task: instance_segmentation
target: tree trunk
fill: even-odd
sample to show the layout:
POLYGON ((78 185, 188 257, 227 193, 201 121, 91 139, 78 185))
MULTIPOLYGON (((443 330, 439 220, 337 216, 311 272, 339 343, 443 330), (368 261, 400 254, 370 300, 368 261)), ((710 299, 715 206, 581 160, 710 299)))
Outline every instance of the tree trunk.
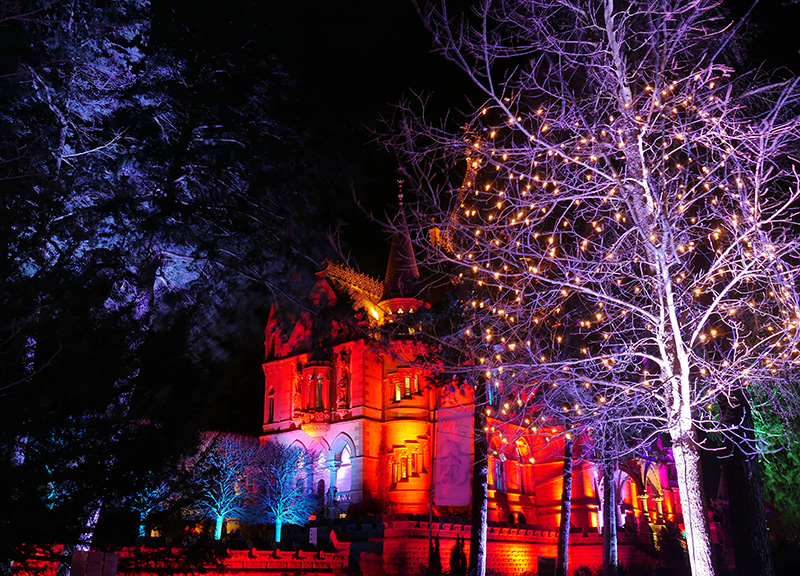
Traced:
POLYGON ((472 491, 472 508, 468 572, 469 576, 485 576, 486 571, 488 504, 488 447, 486 434, 484 430, 485 422, 484 410, 486 402, 486 383, 480 378, 475 388, 474 432, 474 449, 472 491))
POLYGON ((278 520, 275 525, 275 540, 276 544, 280 543, 281 542, 282 522, 278 520))
POLYGON ((712 554, 705 500, 703 490, 699 450, 692 432, 681 430, 679 424, 671 430, 674 458, 676 466, 682 511, 685 529, 687 547, 692 576, 714 576, 715 572, 712 561, 712 554))
POLYGON ((216 518, 215 523, 214 540, 221 540, 223 527, 224 523, 224 517, 219 515, 216 518))
MULTIPOLYGON (((755 576, 775 576, 769 542, 760 467, 756 455, 747 454, 737 445, 729 443, 730 454, 722 460, 723 473, 728 487, 729 507, 729 525, 737 573, 755 576)), ((735 405, 722 405, 725 422, 740 424, 739 433, 743 434, 747 440, 754 440, 752 412, 749 403, 740 390, 734 396, 735 405)))
POLYGON ((617 500, 614 473, 615 466, 608 461, 604 466, 603 483, 604 481, 603 506, 603 576, 616 576, 618 568, 618 558, 617 521, 616 504, 617 500))
POLYGON ((90 512, 84 526, 85 532, 82 533, 79 538, 79 543, 76 547, 76 550, 81 551, 89 551, 92 545, 97 524, 103 505, 103 499, 98 499, 91 503, 91 507, 90 512))
POLYGON ((564 461, 562 479, 561 511, 558 538, 557 559, 555 576, 568 576, 569 549, 569 540, 571 524, 572 486, 573 458, 573 440, 569 439, 565 441, 564 450, 564 461))
POLYGON ((147 512, 141 512, 140 515, 138 531, 138 538, 145 538, 147 534, 146 535, 146 530, 147 512))

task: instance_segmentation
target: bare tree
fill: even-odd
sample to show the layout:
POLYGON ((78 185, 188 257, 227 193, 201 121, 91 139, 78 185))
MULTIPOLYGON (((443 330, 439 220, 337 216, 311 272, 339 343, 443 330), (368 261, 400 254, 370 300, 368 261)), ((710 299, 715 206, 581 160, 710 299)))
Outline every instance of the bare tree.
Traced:
POLYGON ((195 510, 202 517, 211 519, 214 523, 214 538, 218 540, 222 538, 222 530, 226 519, 242 519, 246 514, 248 495, 248 472, 259 453, 260 444, 257 439, 233 434, 207 433, 202 440, 200 453, 188 463, 198 495, 195 510))
POLYGON ((657 436, 668 437, 675 459, 691 569, 696 576, 714 574, 698 458, 708 432, 723 436, 750 454, 761 448, 745 419, 724 419, 719 407, 742 404, 786 414, 798 408, 792 384, 797 358, 797 200, 798 79, 772 80, 752 71, 736 71, 730 48, 735 29, 713 0, 484 0, 472 13, 454 17, 444 4, 420 8, 441 52, 464 71, 486 100, 457 128, 425 121, 424 101, 402 105, 399 128, 392 140, 418 190, 417 205, 405 206, 426 264, 470 285, 473 296, 463 304, 474 313, 462 332, 462 345, 475 353, 476 367, 498 391, 516 400, 501 417, 521 419, 535 409, 557 417, 563 433, 591 438, 609 428, 626 431, 615 458, 647 448, 657 436))
POLYGON ((138 538, 144 538, 148 536, 147 525, 151 514, 165 509, 171 500, 175 499, 175 479, 159 471, 148 471, 139 491, 128 496, 125 500, 129 508, 138 515, 138 527, 137 534, 138 538))
POLYGON ((302 447, 282 445, 276 442, 267 442, 262 445, 258 458, 254 463, 250 485, 252 491, 250 515, 255 521, 275 524, 275 541, 280 543, 283 524, 305 525, 316 509, 317 502, 311 486, 313 475, 314 454, 302 447))

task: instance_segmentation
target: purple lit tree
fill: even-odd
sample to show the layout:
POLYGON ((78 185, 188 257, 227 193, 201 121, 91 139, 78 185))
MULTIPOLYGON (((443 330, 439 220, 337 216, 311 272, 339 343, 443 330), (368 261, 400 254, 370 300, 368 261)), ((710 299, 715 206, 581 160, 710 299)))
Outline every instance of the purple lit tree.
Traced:
POLYGON ((440 51, 466 74, 486 100, 459 128, 425 120, 424 102, 401 105, 402 119, 392 141, 418 191, 416 205, 405 205, 426 265, 470 286, 472 296, 463 302, 471 320, 461 330, 462 344, 477 360, 475 368, 497 392, 515 400, 498 418, 519 418, 534 411, 563 426, 564 434, 589 443, 606 434, 625 439, 614 444, 614 459, 648 449, 658 437, 667 439, 675 459, 690 563, 694 575, 714 574, 699 460, 709 433, 728 440, 750 455, 763 447, 745 418, 728 418, 730 406, 768 410, 786 417, 798 408, 793 383, 796 373, 800 297, 796 289, 798 168, 798 79, 768 79, 755 71, 739 70, 733 43, 737 29, 712 0, 535 0, 526 2, 484 0, 471 14, 451 15, 444 3, 420 9, 440 51))

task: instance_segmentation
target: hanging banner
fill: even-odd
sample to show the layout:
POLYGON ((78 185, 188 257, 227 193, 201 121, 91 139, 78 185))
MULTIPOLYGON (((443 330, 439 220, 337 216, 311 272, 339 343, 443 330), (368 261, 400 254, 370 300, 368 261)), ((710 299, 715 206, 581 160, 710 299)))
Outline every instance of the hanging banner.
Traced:
POLYGON ((473 449, 473 409, 471 405, 463 406, 440 407, 437 412, 436 439, 435 488, 434 501, 437 506, 467 506, 471 500, 471 492, 473 449))

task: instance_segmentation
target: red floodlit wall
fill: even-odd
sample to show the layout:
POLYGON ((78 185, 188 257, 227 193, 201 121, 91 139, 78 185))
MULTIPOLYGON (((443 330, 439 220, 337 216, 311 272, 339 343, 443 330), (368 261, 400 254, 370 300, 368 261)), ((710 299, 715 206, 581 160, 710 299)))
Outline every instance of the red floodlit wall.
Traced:
MULTIPOLYGON (((513 576, 537 572, 539 558, 556 558, 557 532, 548 530, 505 528, 490 527, 488 531, 488 548, 487 571, 493 570, 513 576)), ((428 542, 429 526, 428 522, 404 521, 389 522, 384 533, 383 548, 384 566, 380 570, 373 564, 362 563, 361 568, 366 576, 378 576, 382 574, 399 575, 417 572, 428 563, 428 542)), ((589 531, 570 534, 570 574, 583 565, 593 569, 602 564, 602 535, 589 531)), ((433 538, 439 537, 440 555, 443 569, 448 571, 451 553, 459 538, 464 541, 465 556, 469 556, 469 525, 440 523, 433 523, 431 532, 433 538)), ((622 532, 619 536, 618 556, 621 563, 626 566, 648 564, 653 561, 637 548, 636 535, 622 532)))
MULTIPOLYGON (((288 573, 300 572, 305 576, 329 576, 336 571, 342 571, 347 565, 347 555, 339 552, 230 550, 227 558, 222 558, 219 564, 210 563, 200 566, 186 567, 177 560, 181 555, 179 550, 126 548, 113 552, 76 552, 72 559, 71 576, 114 576, 118 574, 141 576, 157 576, 166 572, 174 576, 187 576, 201 572, 209 574, 232 576, 278 576, 288 573), (147 560, 158 556, 160 560, 147 560)), ((17 573, 27 576, 55 576, 59 565, 55 562, 39 562, 29 571, 21 571, 17 573)))

